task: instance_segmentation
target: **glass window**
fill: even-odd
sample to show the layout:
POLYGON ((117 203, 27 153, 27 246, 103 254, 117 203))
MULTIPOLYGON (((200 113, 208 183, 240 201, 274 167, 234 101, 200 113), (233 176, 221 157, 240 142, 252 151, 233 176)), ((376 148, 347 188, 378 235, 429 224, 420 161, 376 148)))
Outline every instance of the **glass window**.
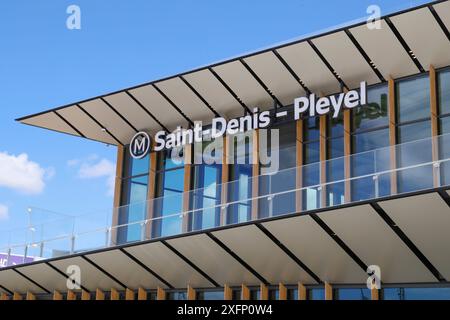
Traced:
POLYGON ((228 202, 234 202, 227 206, 227 224, 244 222, 250 220, 251 214, 252 181, 253 167, 251 163, 251 141, 247 138, 243 139, 246 135, 242 135, 239 137, 233 138, 234 158, 229 171, 229 183, 227 183, 228 197, 228 202))
POLYGON ((312 289, 308 289, 307 294, 308 292, 308 300, 325 300, 325 292, 324 288, 310 288, 312 289))
POLYGON ((399 126, 397 131, 398 135, 398 143, 403 143, 416 140, 428 138, 431 136, 431 124, 429 120, 423 121, 399 126))
POLYGON ((440 134, 446 134, 450 133, 450 116, 445 116, 447 117, 439 118, 439 126, 440 134))
POLYGON ((182 211, 184 184, 184 166, 176 157, 175 160, 169 158, 174 154, 169 150, 160 153, 159 156, 158 166, 159 170, 156 174, 156 197, 153 203, 154 205, 154 217, 163 217, 153 221, 153 237, 166 236, 182 233, 182 217, 179 215, 182 211))
POLYGON ((187 300, 187 293, 184 291, 172 291, 167 293, 167 300, 187 300))
POLYGON ((232 300, 241 300, 241 290, 239 289, 232 289, 232 300))
POLYGON ((318 140, 320 137, 320 118, 318 117, 309 117, 303 121, 304 124, 303 141, 309 141, 318 140))
POLYGON ((255 288, 251 288, 250 290, 249 288, 250 294, 250 300, 259 300, 260 298, 260 290, 255 288))
POLYGON ((441 115, 444 114, 450 114, 450 69, 449 69, 438 72, 437 80, 438 90, 439 112, 441 115))
POLYGON ((396 82, 396 90, 397 122, 401 123, 430 117, 430 84, 428 75, 418 77, 410 78, 396 82))
MULTIPOLYGON (((344 179, 344 165, 345 159, 343 158, 344 154, 344 138, 336 138, 332 139, 327 139, 327 159, 331 159, 326 162, 326 172, 327 182, 339 181, 344 179)), ((335 183, 330 183, 326 185, 327 201, 327 205, 336 205, 344 203, 345 186, 345 182, 337 182, 335 183)))
POLYGON ((279 300, 279 290, 277 289, 269 289, 268 296, 269 300, 279 300))
POLYGON ((190 193, 190 208, 195 210, 190 216, 190 230, 201 230, 214 227, 220 225, 220 218, 221 186, 222 164, 210 165, 199 164, 201 165, 196 165, 192 168, 193 174, 193 189, 190 193))
POLYGON ((388 86, 384 84, 368 88, 367 93, 367 97, 368 105, 362 106, 352 109, 352 128, 353 132, 357 132, 389 125, 388 114, 388 86))
POLYGON ((320 159, 320 141, 303 144, 304 161, 304 165, 302 168, 303 183, 302 185, 304 188, 302 192, 303 193, 302 200, 302 205, 304 210, 316 209, 320 207, 320 200, 319 191, 316 186, 320 183, 320 174, 321 166, 319 161, 320 159))
POLYGON ((386 147, 390 145, 389 138, 389 129, 380 129, 382 130, 370 131, 356 134, 352 136, 352 147, 353 153, 358 153, 367 151, 386 147))
POLYGON ((365 288, 340 288, 335 290, 334 291, 334 300, 371 300, 371 292, 369 289, 365 288))
POLYGON ((446 287, 438 287, 434 288, 384 288, 382 291, 382 296, 384 300, 450 300, 450 288, 446 287))
MULTIPOLYGON (((278 130, 279 140, 279 145, 277 149, 272 143, 268 143, 269 149, 273 148, 270 153, 274 162, 277 158, 273 153, 278 152, 278 161, 279 165, 272 164, 272 174, 265 174, 259 177, 258 181, 259 187, 258 191, 260 196, 269 195, 266 197, 261 197, 259 200, 258 214, 260 218, 294 212, 295 208, 295 192, 286 192, 295 189, 296 183, 296 176, 295 172, 296 160, 296 126, 295 121, 269 129, 271 136, 273 132, 270 130, 278 130)), ((260 143, 265 134, 260 135, 260 143)))
POLYGON ((148 155, 141 159, 135 159, 130 155, 128 145, 124 149, 123 171, 122 175, 120 207, 116 209, 118 212, 118 222, 119 226, 117 232, 117 238, 116 240, 118 244, 134 241, 143 240, 143 228, 139 222, 146 219, 147 215, 147 203, 146 203, 148 191, 148 175, 150 163, 148 155))
POLYGON ((342 110, 341 112, 336 119, 331 116, 327 116, 327 122, 328 120, 327 129, 327 137, 331 138, 332 137, 340 137, 344 135, 344 113, 342 110))
POLYGON ((197 291, 197 294, 196 299, 199 300, 223 300, 224 298, 224 294, 223 290, 217 291, 207 290, 209 291, 197 291))
POLYGON ((298 290, 297 288, 293 289, 295 288, 288 288, 287 291, 287 300, 298 300, 298 290))

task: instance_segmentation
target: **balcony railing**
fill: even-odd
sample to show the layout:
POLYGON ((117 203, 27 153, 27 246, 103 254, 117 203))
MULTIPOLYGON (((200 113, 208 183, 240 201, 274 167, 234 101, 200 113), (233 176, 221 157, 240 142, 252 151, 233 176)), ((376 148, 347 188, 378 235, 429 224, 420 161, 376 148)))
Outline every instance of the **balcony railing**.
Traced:
MULTIPOLYGON (((349 203, 355 203, 387 196, 424 190, 450 185, 450 134, 448 134, 356 154, 274 172, 254 177, 244 175, 238 180, 222 184, 212 184, 206 188, 177 193, 171 195, 113 209, 114 216, 127 217, 128 224, 111 224, 111 210, 97 211, 91 214, 68 218, 54 219, 41 224, 33 224, 26 228, 0 233, 0 252, 3 256, 2 266, 18 264, 123 244, 213 228, 283 215, 304 213, 311 210, 336 206, 349 203)), ((296 154, 294 150, 284 150, 296 154)))

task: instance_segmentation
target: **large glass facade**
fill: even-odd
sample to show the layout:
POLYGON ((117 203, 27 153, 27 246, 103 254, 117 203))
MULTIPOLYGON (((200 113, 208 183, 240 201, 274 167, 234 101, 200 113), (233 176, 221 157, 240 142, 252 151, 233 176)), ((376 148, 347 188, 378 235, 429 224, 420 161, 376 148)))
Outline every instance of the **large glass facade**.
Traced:
POLYGON ((160 152, 158 162, 158 167, 156 173, 156 192, 154 204, 154 219, 152 223, 152 233, 153 237, 166 236, 182 233, 182 225, 183 219, 181 214, 183 210, 184 173, 184 155, 182 150, 173 149, 160 152))
POLYGON ((388 87, 386 83, 368 88, 367 95, 368 105, 358 107, 352 110, 351 119, 351 148, 352 154, 350 162, 351 166, 351 176, 355 177, 351 182, 351 199, 355 201, 370 199, 376 196, 384 196, 390 193, 390 175, 382 175, 375 179, 370 175, 380 171, 389 170, 388 164, 390 155, 388 150, 373 152, 369 151, 386 147, 389 145, 388 93, 388 87))
POLYGON ((130 156, 128 147, 124 147, 124 153, 123 176, 121 190, 121 205, 118 209, 118 223, 119 227, 117 231, 117 241, 119 244, 143 239, 143 229, 139 222, 147 218, 147 207, 148 179, 149 165, 150 167, 149 155, 141 159, 135 159, 130 156))
POLYGON ((396 159, 398 167, 411 167, 401 171, 397 174, 398 187, 398 192, 407 192, 433 187, 433 177, 432 166, 417 166, 418 164, 426 162, 431 162, 432 158, 431 147, 431 143, 424 143, 420 152, 417 152, 417 144, 408 144, 408 142, 431 137, 430 108, 430 82, 428 74, 405 79, 396 82, 396 108, 397 130, 397 144, 404 144, 396 149, 396 159))

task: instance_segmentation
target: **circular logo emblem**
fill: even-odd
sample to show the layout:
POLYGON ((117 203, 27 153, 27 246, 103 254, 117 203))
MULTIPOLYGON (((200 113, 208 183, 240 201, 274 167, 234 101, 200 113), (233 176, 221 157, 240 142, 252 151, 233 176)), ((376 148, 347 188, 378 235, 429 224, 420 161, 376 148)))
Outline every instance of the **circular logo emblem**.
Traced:
POLYGON ((133 158, 138 159, 145 157, 148 153, 150 148, 150 139, 149 135, 145 132, 142 132, 142 131, 135 134, 132 139, 129 147, 130 149, 130 153, 133 158))

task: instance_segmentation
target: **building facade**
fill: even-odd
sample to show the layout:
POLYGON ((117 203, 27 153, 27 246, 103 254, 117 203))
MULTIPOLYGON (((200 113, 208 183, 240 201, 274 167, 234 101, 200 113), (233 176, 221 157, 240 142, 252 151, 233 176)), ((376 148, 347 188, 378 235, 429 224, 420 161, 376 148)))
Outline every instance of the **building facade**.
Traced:
MULTIPOLYGON (((371 29, 360 23, 156 81, 19 119, 23 123, 46 128, 117 146, 117 169, 112 223, 98 237, 106 237, 106 243, 83 250, 74 249, 78 235, 71 236, 72 246, 63 256, 40 256, 46 259, 0 269, 0 288, 3 298, 130 299, 278 299, 283 300, 330 299, 450 299, 450 257, 448 250, 450 219, 450 92, 450 1, 437 1, 381 18, 381 29, 371 29), (171 148, 155 151, 155 136, 162 131, 168 134, 178 127, 191 128, 200 119, 209 130, 213 118, 233 119, 255 114, 267 110, 271 119, 268 127, 184 145, 182 149, 171 148), (311 95, 338 101, 340 94, 358 89, 364 81, 366 104, 343 108, 338 112, 312 116, 305 113, 296 119, 296 98, 311 95), (133 153, 133 135, 146 131, 152 138, 150 151, 137 157, 133 153), (66 268, 75 264, 81 268, 80 287, 69 290, 65 289, 66 268), (377 269, 382 288, 367 288, 368 271, 377 269), (278 155, 277 170, 269 170, 260 155, 278 155), (203 153, 215 143, 219 145, 209 156, 221 160, 214 164, 203 153)), ((25 247, 34 245, 59 250, 48 238, 39 243, 27 243, 25 247)))

